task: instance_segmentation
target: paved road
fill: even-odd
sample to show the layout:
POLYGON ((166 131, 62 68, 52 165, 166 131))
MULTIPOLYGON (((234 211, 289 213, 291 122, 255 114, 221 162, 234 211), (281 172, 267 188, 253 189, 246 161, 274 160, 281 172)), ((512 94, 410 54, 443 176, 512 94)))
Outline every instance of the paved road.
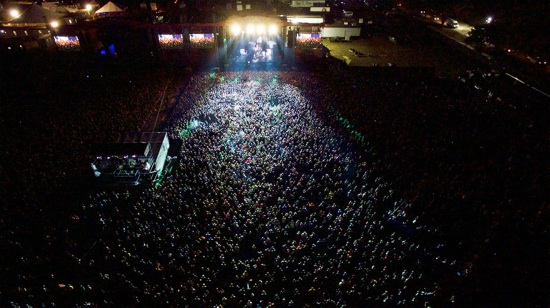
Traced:
MULTIPOLYGON (((428 26, 438 32, 473 50, 473 47, 467 44, 466 44, 465 40, 468 36, 469 31, 471 31, 474 27, 465 23, 459 21, 459 28, 448 28, 436 24, 428 26)), ((537 86, 531 85, 529 80, 524 80, 520 77, 516 76, 516 73, 508 70, 503 73, 509 77, 513 80, 522 84, 544 96, 550 99, 550 93, 544 90, 542 90, 537 86)), ((487 54, 482 52, 481 55, 490 60, 494 58, 487 54)))
POLYGON ((470 25, 466 24, 462 22, 459 22, 459 26, 456 28, 450 28, 442 26, 430 26, 433 28, 449 37, 462 42, 468 37, 468 34, 474 27, 470 25))
MULTIPOLYGON (((452 39, 462 45, 474 51, 474 48, 464 42, 469 35, 469 33, 474 27, 468 24, 459 21, 459 26, 456 28, 452 28, 446 27, 438 23, 435 23, 431 25, 428 25, 428 27, 438 32, 447 37, 452 39)), ((490 60, 493 58, 485 53, 481 53, 481 55, 490 60)))

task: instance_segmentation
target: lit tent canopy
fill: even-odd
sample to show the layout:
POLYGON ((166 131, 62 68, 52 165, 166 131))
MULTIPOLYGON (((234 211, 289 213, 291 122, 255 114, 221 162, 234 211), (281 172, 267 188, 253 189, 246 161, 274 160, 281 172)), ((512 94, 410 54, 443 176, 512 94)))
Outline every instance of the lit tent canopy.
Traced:
POLYGON ((124 9, 113 3, 114 2, 109 1, 109 2, 95 12, 96 15, 104 16, 108 16, 119 15, 124 13, 124 9))
POLYGON ((9 20, 9 24, 16 26, 19 25, 29 25, 42 26, 53 21, 61 21, 65 15, 63 14, 48 10, 43 8, 35 3, 28 6, 21 6, 17 9, 22 13, 18 16, 9 20))

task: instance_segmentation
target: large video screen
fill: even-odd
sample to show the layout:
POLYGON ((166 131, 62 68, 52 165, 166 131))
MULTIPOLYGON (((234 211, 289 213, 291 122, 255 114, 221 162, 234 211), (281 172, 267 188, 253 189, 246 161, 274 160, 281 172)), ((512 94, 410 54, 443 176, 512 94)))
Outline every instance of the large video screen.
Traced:
POLYGON ((215 47, 215 37, 213 33, 207 33, 203 34, 190 34, 190 44, 192 48, 211 48, 215 47))
POLYGON ((161 50, 162 49, 182 49, 184 44, 183 39, 183 35, 181 34, 159 34, 158 37, 161 50))
POLYGON ((296 42, 296 46, 299 48, 309 49, 313 49, 318 47, 320 46, 322 42, 321 35, 318 33, 297 33, 296 42))
POLYGON ((54 36, 55 45, 56 45, 59 50, 64 51, 79 51, 80 49, 80 42, 77 36, 54 36))

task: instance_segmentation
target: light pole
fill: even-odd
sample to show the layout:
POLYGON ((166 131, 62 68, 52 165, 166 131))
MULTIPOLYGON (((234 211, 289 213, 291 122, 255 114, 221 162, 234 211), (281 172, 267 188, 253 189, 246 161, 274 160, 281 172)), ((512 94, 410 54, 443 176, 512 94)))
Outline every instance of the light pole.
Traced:
POLYGON ((16 9, 11 9, 9 12, 10 16, 15 19, 16 17, 17 19, 20 15, 20 12, 16 9))

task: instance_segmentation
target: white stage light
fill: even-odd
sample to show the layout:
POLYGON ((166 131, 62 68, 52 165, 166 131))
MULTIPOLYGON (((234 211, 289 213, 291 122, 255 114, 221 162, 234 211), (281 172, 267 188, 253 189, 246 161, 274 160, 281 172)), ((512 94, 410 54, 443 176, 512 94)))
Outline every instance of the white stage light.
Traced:
POLYGON ((273 34, 272 35, 277 33, 277 26, 275 25, 270 25, 269 28, 269 34, 273 34))
POLYGON ((262 24, 261 24, 257 26, 257 33, 260 34, 264 34, 265 32, 265 26, 262 24))
POLYGON ((241 29, 240 25, 236 24, 235 24, 231 26, 231 31, 233 35, 237 35, 241 33, 241 29))
POLYGON ((246 32, 249 34, 253 33, 255 28, 256 27, 252 24, 248 24, 250 25, 247 25, 246 32))

